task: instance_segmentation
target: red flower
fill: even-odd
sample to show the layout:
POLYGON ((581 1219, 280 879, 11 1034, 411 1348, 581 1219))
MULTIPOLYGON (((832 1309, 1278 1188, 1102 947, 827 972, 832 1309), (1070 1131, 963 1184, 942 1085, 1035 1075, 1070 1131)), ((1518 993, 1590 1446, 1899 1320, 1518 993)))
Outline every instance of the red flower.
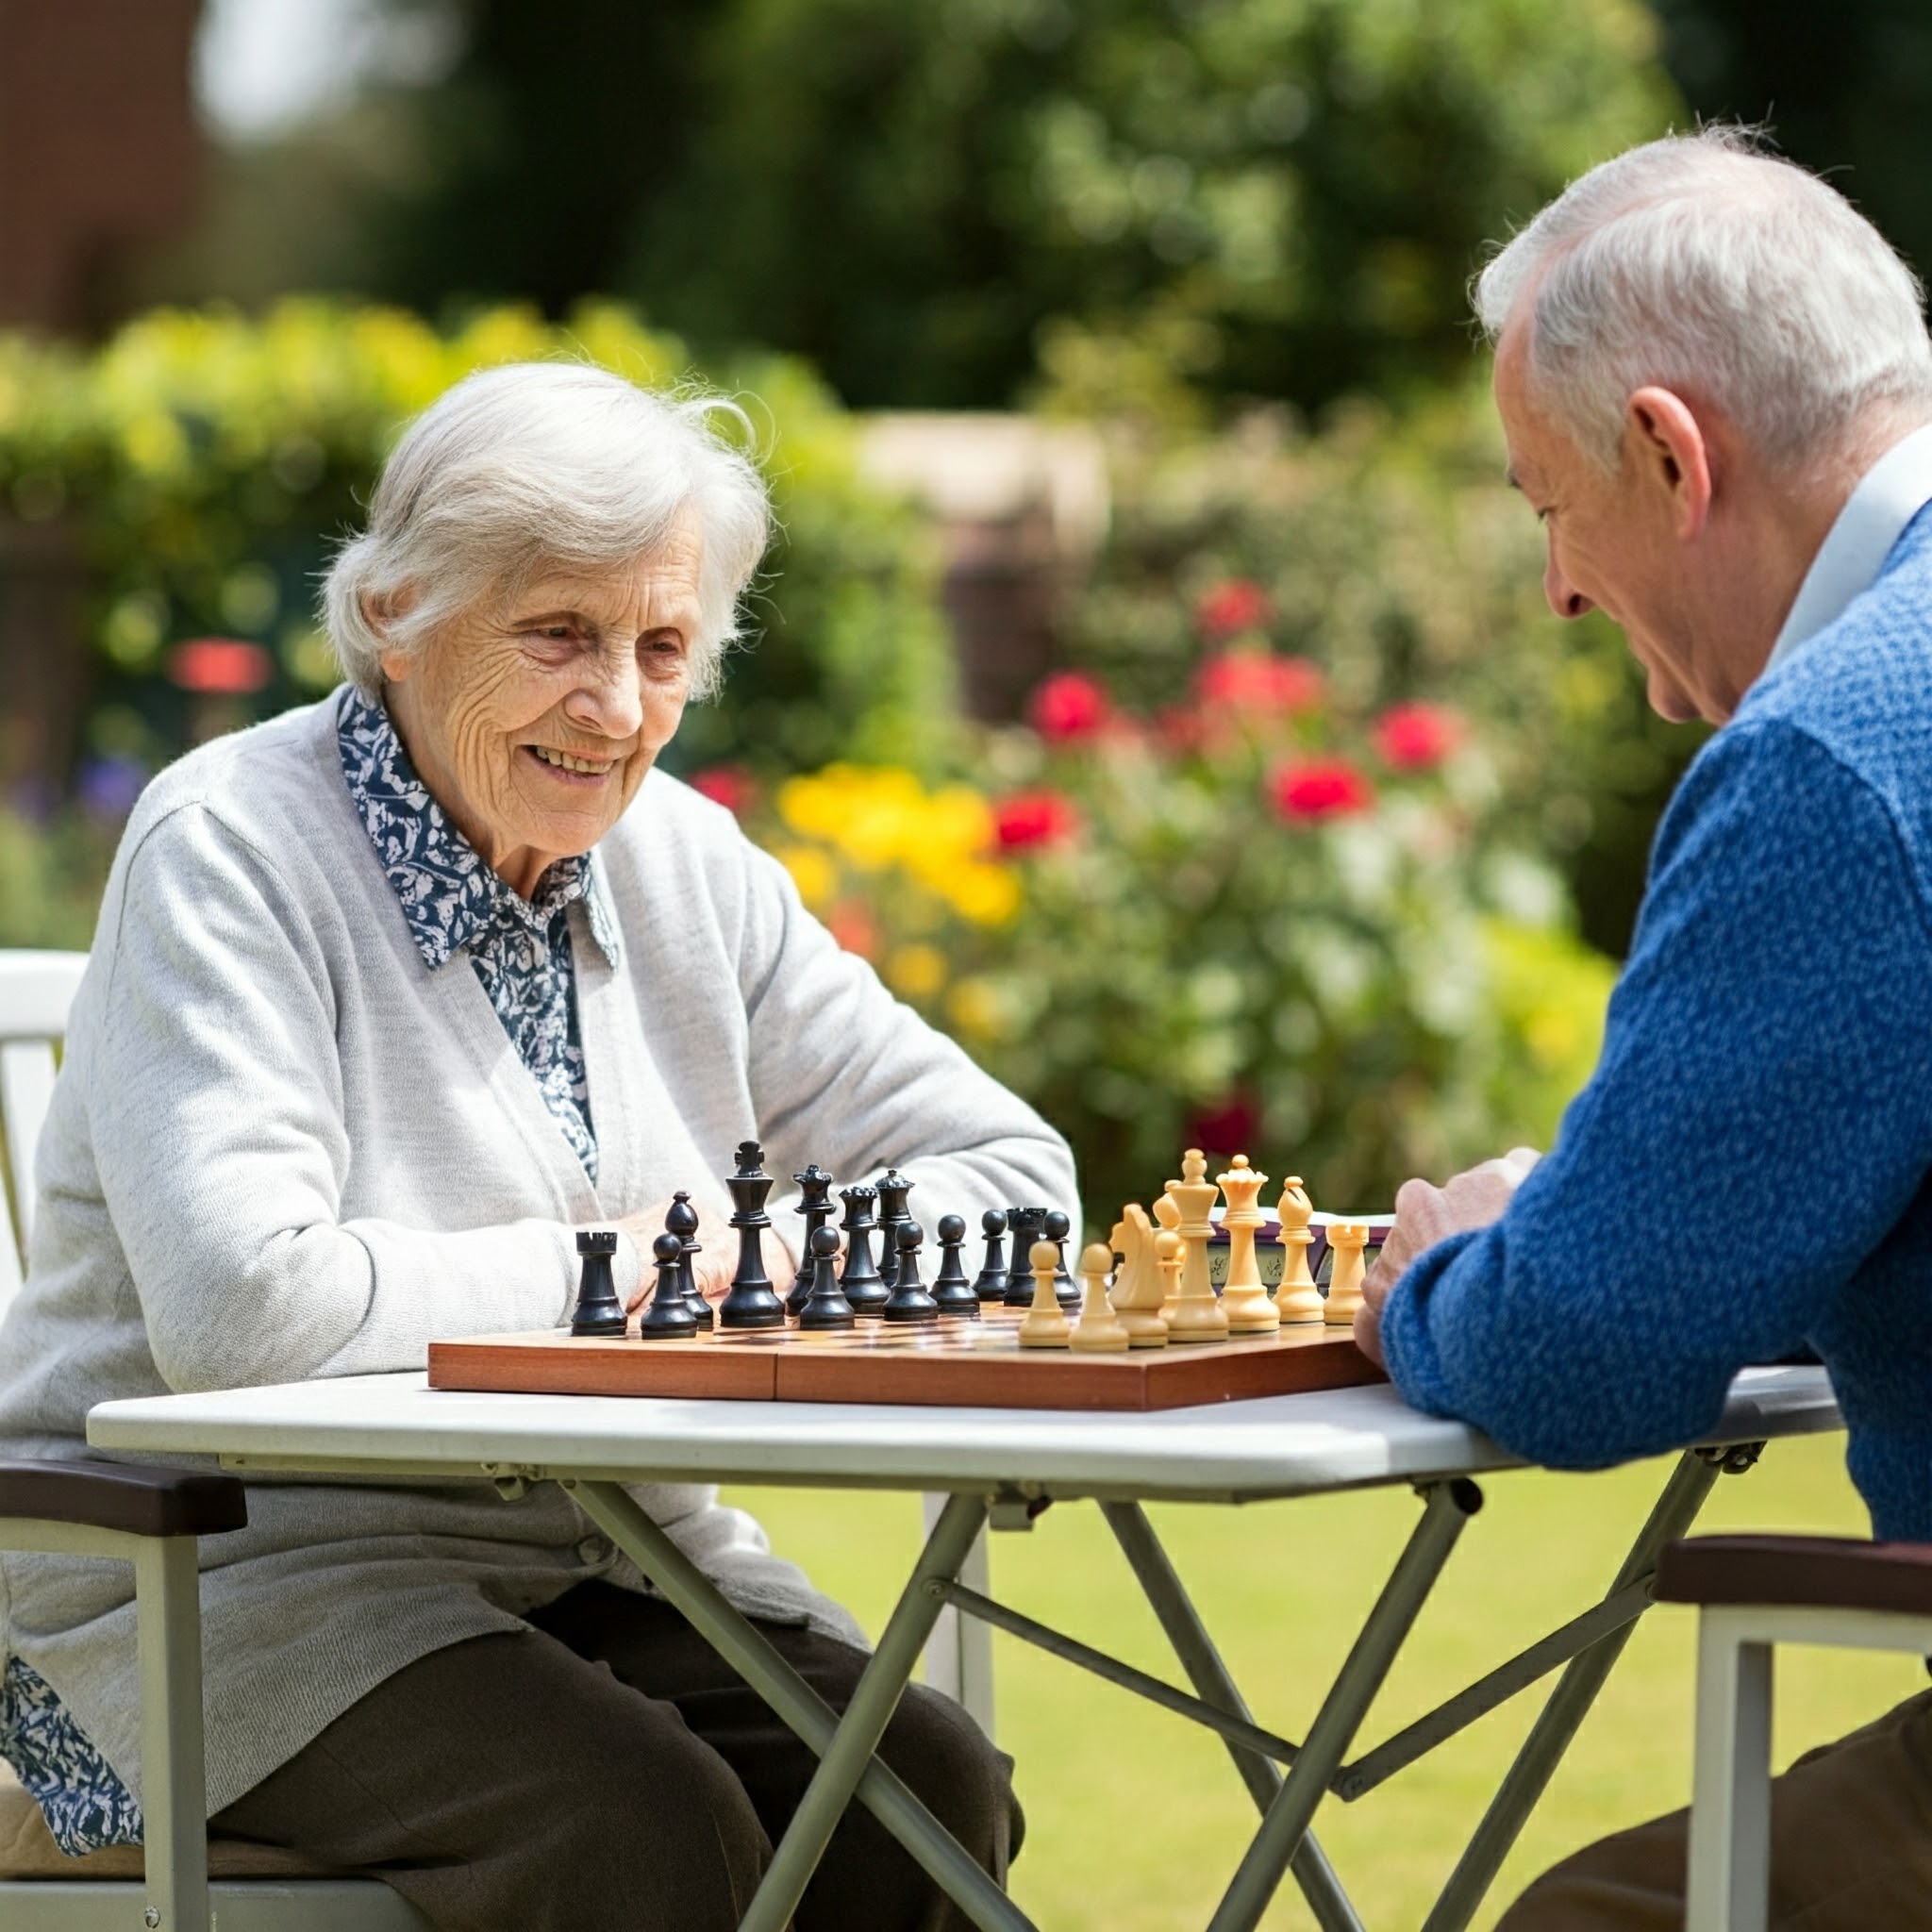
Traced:
POLYGON ((1250 579, 1241 578, 1226 581, 1203 596, 1196 605, 1194 616, 1197 628, 1209 639, 1219 640, 1262 627, 1272 613, 1271 602, 1261 586, 1250 579))
POLYGON ((1065 796, 1048 789, 1012 794, 994 806, 995 838, 1003 852, 1016 852, 1056 845, 1073 837, 1078 827, 1078 817, 1073 805, 1065 796))
POLYGON ((1324 681, 1320 668, 1305 658, 1275 656, 1265 651, 1227 650, 1208 658, 1196 672, 1195 688, 1199 702, 1220 710, 1296 715, 1319 707, 1324 694, 1324 681))
POLYGON ((738 766, 719 766, 692 774, 688 782, 694 791, 741 817, 754 805, 756 797, 756 784, 747 772, 738 766))
POLYGON ((1031 722, 1042 737, 1053 742, 1075 742, 1095 735, 1108 724, 1111 710, 1105 691, 1096 681, 1077 672, 1063 672, 1049 677, 1034 691, 1029 708, 1031 722))
POLYGON ((1274 807, 1282 817, 1292 822, 1310 822, 1350 815, 1366 809, 1374 803, 1374 791, 1366 777, 1343 758, 1310 760, 1279 768, 1272 776, 1269 789, 1274 807))
POLYGON ((240 640, 204 638, 177 644, 169 655, 168 671, 171 680, 181 689, 197 693, 216 695, 248 695, 262 690, 273 676, 274 664, 269 653, 260 644, 240 640))
POLYGON ((1232 1157, 1256 1145, 1260 1125, 1258 1109, 1252 1097, 1239 1092, 1193 1115, 1183 1137, 1185 1144, 1217 1156, 1232 1157))
POLYGON ((1451 711, 1426 703, 1415 702, 1397 705, 1384 713, 1374 727, 1375 747, 1386 763, 1399 771, 1426 771, 1440 764, 1461 736, 1461 720, 1451 711))

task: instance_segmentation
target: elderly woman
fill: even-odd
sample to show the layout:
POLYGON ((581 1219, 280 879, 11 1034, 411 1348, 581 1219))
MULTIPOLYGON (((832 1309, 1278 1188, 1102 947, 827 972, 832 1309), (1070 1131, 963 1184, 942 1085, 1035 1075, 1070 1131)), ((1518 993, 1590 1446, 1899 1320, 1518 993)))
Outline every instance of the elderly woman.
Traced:
MULTIPOLYGON (((39 1159, 41 1199, 27 1283, 0 1333, 0 1454, 79 1455, 88 1408, 104 1399, 422 1367, 430 1339, 557 1324, 572 1303, 577 1229, 617 1225, 619 1287, 636 1303, 640 1256, 679 1187, 711 1205, 736 1142, 757 1136, 780 1172, 814 1159, 847 1176, 914 1163, 926 1197, 961 1208, 1075 1197, 1064 1143, 843 954, 726 813, 653 767, 691 699, 712 688, 768 525, 757 474, 711 432, 711 404, 664 399, 582 366, 499 368, 454 388, 409 428, 326 584, 327 625, 350 681, 330 699, 195 751, 147 789, 117 856, 39 1159)), ((735 1925, 812 1768, 807 1753, 553 1486, 507 1506, 491 1488, 253 1482, 248 1529, 210 1543, 204 1578, 209 1805, 219 1829, 379 1874, 441 1927, 694 1932, 735 1925)), ((71 1852, 140 1835, 134 1622, 125 1566, 13 1555, 1 1571, 0 1743, 71 1852)), ((843 1701, 863 1664, 856 1626, 707 1488, 642 1490, 642 1505, 831 1701, 843 1701)), ((911 1692, 883 1754, 996 1876, 1015 1829, 1006 1762, 947 1700, 911 1692)), ((954 1923, 913 1862, 858 1807, 844 1820, 798 1923, 874 1932, 954 1923)))

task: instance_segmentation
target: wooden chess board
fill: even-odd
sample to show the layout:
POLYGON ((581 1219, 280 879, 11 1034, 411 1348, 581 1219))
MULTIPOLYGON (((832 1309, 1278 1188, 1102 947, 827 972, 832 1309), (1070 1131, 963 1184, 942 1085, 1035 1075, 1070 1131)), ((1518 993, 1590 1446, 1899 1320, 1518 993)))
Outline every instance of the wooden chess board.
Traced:
POLYGON ((896 1326, 871 1320, 849 1331, 743 1330, 648 1343, 626 1338, 574 1338, 561 1329, 431 1342, 428 1357, 428 1385, 442 1390, 685 1398, 1088 1410, 1145 1411, 1357 1385, 1385 1378, 1356 1347, 1348 1327, 1306 1324, 1256 1338, 1100 1354, 1020 1347, 1017 1333, 1022 1311, 991 1307, 980 1318, 896 1326))

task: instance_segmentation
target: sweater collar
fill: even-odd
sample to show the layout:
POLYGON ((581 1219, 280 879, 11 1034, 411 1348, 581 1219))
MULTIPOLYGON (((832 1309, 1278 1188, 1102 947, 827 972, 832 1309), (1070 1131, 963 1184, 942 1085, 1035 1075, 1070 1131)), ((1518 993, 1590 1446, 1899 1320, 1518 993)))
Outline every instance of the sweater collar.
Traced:
POLYGON ((487 865, 423 783, 385 709, 345 686, 338 706, 337 740, 343 779, 422 956, 433 972, 459 949, 477 950, 494 932, 523 928, 544 934, 557 914, 578 897, 585 901, 591 937, 613 968, 622 964, 622 944, 600 859, 594 852, 556 860, 541 875, 533 898, 526 901, 487 865))

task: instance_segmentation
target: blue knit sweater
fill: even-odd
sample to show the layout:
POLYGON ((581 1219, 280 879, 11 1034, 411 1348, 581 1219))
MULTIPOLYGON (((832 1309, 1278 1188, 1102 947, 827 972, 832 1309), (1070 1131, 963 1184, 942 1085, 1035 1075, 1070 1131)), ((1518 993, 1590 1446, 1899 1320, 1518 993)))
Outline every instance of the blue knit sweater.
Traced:
POLYGON ((1514 1452, 1554 1466, 1593 1467, 1693 1441, 1715 1422, 1733 1372, 1810 1344, 1826 1364, 1850 1431, 1849 1467, 1881 1537, 1932 1540, 1932 507, 1908 525, 1871 590, 1752 691, 1691 764, 1661 824, 1633 950, 1612 999, 1601 1064, 1500 1223, 1432 1247, 1407 1271, 1385 1306, 1382 1335, 1394 1383, 1420 1408, 1469 1419, 1514 1452))

